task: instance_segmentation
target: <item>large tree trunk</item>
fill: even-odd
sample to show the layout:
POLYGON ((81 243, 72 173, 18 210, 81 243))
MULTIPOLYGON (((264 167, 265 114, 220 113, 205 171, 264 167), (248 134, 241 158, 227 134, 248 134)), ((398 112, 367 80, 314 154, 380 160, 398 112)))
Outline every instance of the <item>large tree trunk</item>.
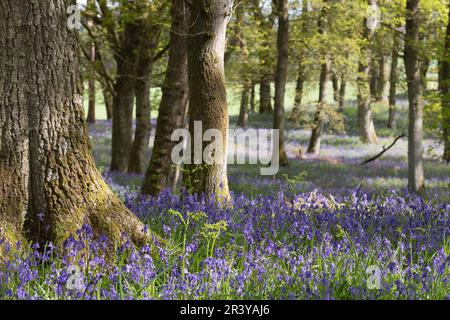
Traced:
POLYGON ((156 196, 163 190, 169 188, 174 192, 179 176, 179 167, 172 164, 171 154, 172 150, 176 143, 171 141, 171 137, 173 130, 185 127, 187 111, 188 97, 189 90, 188 86, 187 41, 189 14, 188 6, 184 0, 172 0, 172 25, 170 37, 171 45, 169 51, 169 58, 164 87, 162 89, 162 99, 160 104, 155 135, 155 140, 151 159, 141 191, 145 194, 156 196))
POLYGON ((275 0, 278 17, 278 31, 277 40, 278 58, 275 79, 275 95, 274 118, 274 129, 279 131, 279 164, 282 166, 288 166, 288 160, 285 148, 284 135, 285 109, 285 98, 287 77, 289 40, 289 6, 287 0, 275 0))
POLYGON ((229 198, 227 171, 227 131, 229 122, 224 67, 224 57, 227 25, 232 11, 233 1, 227 0, 193 0, 189 34, 196 35, 188 38, 189 98, 190 103, 189 110, 189 127, 191 135, 191 157, 194 163, 187 166, 187 170, 183 180, 186 187, 189 187, 191 192, 213 194, 220 198, 229 198), (210 153, 206 147, 210 144, 205 142, 200 149, 195 142, 194 122, 201 122, 202 128, 202 136, 209 129, 219 130, 222 139, 215 140, 217 145, 210 153), (205 155, 214 158, 214 163, 205 163, 205 155))
POLYGON ((272 113, 273 111, 272 105, 271 84, 271 77, 269 76, 265 76, 261 79, 260 84, 260 113, 272 113))
MULTIPOLYGON (((364 20, 364 37, 367 42, 362 49, 358 72, 357 84, 358 90, 358 124, 361 140, 365 143, 377 144, 379 141, 375 129, 372 116, 370 87, 369 80, 369 76, 371 73, 370 63, 371 59, 371 52, 369 43, 373 36, 374 30, 370 30, 367 23, 367 19, 364 20)), ((376 0, 369 0, 369 5, 376 5, 376 0)))
POLYGON ((450 162, 450 3, 448 7, 449 11, 449 21, 447 27, 444 54, 442 61, 440 64, 440 76, 439 78, 440 82, 439 86, 441 91, 442 117, 443 140, 444 144, 444 153, 443 158, 445 162, 450 162))
POLYGON ((392 57, 390 75, 389 103, 389 111, 388 128, 395 129, 396 127, 396 97, 397 93, 398 71, 398 63, 399 53, 398 55, 399 40, 397 35, 394 35, 394 46, 392 52, 392 57))
POLYGON ((96 168, 90 149, 82 102, 83 90, 79 70, 79 43, 76 31, 70 31, 66 26, 66 9, 75 2, 66 0, 54 0, 51 6, 44 2, 8 0, 2 0, 0 4, 0 61, 0 218, 1 237, 5 234, 10 239, 25 231, 31 239, 44 243, 48 241, 61 244, 70 234, 74 234, 85 223, 90 223, 96 234, 106 234, 113 241, 119 241, 124 231, 137 243, 143 243, 147 238, 143 231, 144 226, 133 214, 126 209, 102 179, 96 168))
MULTIPOLYGON (((324 119, 323 119, 325 110, 324 110, 326 102, 326 97, 328 93, 328 89, 330 80, 330 61, 327 53, 324 53, 324 63, 322 63, 320 76, 319 91, 319 98, 314 121, 314 125, 311 136, 307 152, 309 153, 320 154, 321 139, 324 123, 324 119)), ((318 24, 319 33, 323 35, 327 32, 326 27, 327 18, 327 14, 328 8, 325 6, 322 10, 319 17, 318 24)))
POLYGON ((140 25, 130 22, 124 26, 123 42, 119 52, 115 53, 115 59, 117 63, 117 72, 116 81, 114 86, 113 111, 112 149, 111 172, 125 172, 128 168, 128 162, 133 139, 133 111, 135 94, 136 74, 140 25))
POLYGON ((424 188, 423 155, 423 98, 422 75, 422 67, 419 54, 419 47, 420 9, 419 4, 420 0, 407 0, 406 23, 405 46, 404 57, 408 88, 409 112, 409 126, 408 164, 409 168, 408 181, 409 189, 414 192, 419 192, 424 188))

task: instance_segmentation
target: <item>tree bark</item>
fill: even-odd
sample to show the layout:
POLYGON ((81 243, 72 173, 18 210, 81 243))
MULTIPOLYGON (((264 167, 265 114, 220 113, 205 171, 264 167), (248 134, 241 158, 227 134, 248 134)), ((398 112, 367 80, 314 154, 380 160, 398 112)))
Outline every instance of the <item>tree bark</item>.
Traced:
POLYGON ((420 8, 419 4, 420 0, 407 0, 406 13, 406 22, 405 45, 404 57, 408 88, 409 111, 408 158, 408 186, 411 191, 418 192, 424 188, 425 182, 423 168, 423 106, 422 67, 419 54, 419 48, 420 8))
POLYGON ((274 119, 274 129, 279 131, 279 164, 282 166, 288 166, 288 160, 285 148, 284 135, 285 109, 285 104, 284 102, 285 98, 287 77, 289 41, 289 5, 287 0, 276 0, 276 7, 278 18, 278 29, 277 42, 278 56, 277 67, 275 77, 275 96, 274 119))
POLYGON ((390 76, 389 102, 389 111, 388 128, 395 129, 396 127, 396 97, 397 93, 398 71, 398 62, 399 56, 398 52, 399 42, 398 36, 394 34, 394 46, 392 52, 390 76))
POLYGON ((82 102, 83 88, 80 76, 79 41, 76 31, 69 30, 66 26, 66 9, 75 2, 67 0, 54 0, 50 6, 46 2, 7 0, 0 2, 0 62, 0 207, 1 233, 14 239, 18 234, 27 232, 29 239, 43 243, 50 241, 59 245, 71 234, 75 233, 85 223, 89 223, 97 235, 103 234, 108 236, 112 243, 121 239, 123 232, 127 233, 135 243, 143 244, 148 239, 143 230, 144 226, 119 200, 102 179, 96 168, 90 149, 82 102))
POLYGON ((444 153, 443 158, 448 164, 450 161, 450 4, 448 5, 449 13, 448 12, 449 18, 446 33, 446 37, 444 49, 444 53, 443 58, 440 64, 440 85, 439 85, 441 92, 442 118, 443 139, 444 145, 444 153))
MULTIPOLYGON (((360 140, 365 143, 378 144, 379 142, 374 126, 371 105, 371 93, 369 81, 369 76, 371 73, 370 60, 371 62, 371 51, 368 43, 366 42, 361 51, 361 56, 358 71, 357 85, 358 91, 357 97, 358 103, 358 125, 360 133, 360 140)), ((374 30, 370 30, 367 24, 367 19, 364 20, 364 37, 369 43, 374 33, 374 30)), ((376 0, 369 0, 369 5, 376 5, 376 0)))
MULTIPOLYGON (((229 123, 224 66, 224 57, 227 25, 232 12, 233 0, 193 0, 189 34, 193 35, 188 40, 189 98, 190 103, 189 112, 189 127, 191 135, 191 156, 194 163, 188 166, 183 181, 184 185, 195 193, 213 194, 219 198, 229 198, 227 171, 227 131, 229 123), (195 134, 194 125, 197 121, 202 123, 202 136, 207 130, 212 129, 218 130, 221 134, 222 142, 214 151, 206 155, 216 158, 213 164, 202 163, 198 164, 196 160, 201 160, 196 152, 199 148, 195 144, 195 134)), ((203 143, 200 149, 202 157, 206 151, 207 143, 203 143)))
POLYGON ((165 189, 169 188, 174 191, 178 181, 180 167, 173 165, 171 157, 171 152, 176 143, 171 141, 172 131, 186 126, 187 107, 189 90, 188 85, 188 61, 187 41, 189 14, 189 7, 185 0, 172 0, 172 24, 170 38, 169 58, 165 81, 162 91, 162 99, 160 104, 155 135, 155 140, 151 159, 141 191, 144 194, 156 196, 165 189))

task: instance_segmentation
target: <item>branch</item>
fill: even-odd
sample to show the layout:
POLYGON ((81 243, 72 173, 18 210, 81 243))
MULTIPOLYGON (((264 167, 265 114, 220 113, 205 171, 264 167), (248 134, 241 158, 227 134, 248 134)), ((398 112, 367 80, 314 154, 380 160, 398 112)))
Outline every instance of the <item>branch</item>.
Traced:
POLYGON ((153 62, 155 62, 162 58, 166 52, 167 52, 170 47, 170 42, 161 50, 152 58, 153 60, 153 62))
POLYGON ((363 165, 364 165, 374 161, 380 157, 389 150, 402 138, 407 137, 405 136, 407 135, 403 134, 399 136, 398 136, 389 147, 385 148, 384 146, 383 149, 380 153, 373 157, 367 160, 360 164, 363 165))

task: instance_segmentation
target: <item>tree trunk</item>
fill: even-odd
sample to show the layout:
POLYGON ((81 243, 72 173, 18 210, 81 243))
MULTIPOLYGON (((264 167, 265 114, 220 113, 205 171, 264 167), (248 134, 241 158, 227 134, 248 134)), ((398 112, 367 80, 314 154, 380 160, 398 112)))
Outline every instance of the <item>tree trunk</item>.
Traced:
POLYGON ((285 104, 284 102, 285 98, 287 77, 289 40, 289 6, 287 0, 276 0, 278 19, 278 31, 277 40, 278 58, 275 79, 275 95, 274 118, 274 129, 279 131, 279 164, 282 166, 288 166, 288 160, 285 148, 284 136, 285 108, 285 104))
POLYGON ((378 101, 384 104, 388 104, 389 100, 389 80, 390 68, 387 57, 384 55, 382 55, 379 61, 379 71, 377 84, 378 88, 378 94, 377 92, 378 101))
POLYGON ((112 241, 120 241, 123 232, 127 233, 135 243, 143 243, 147 240, 142 223, 130 212, 123 205, 102 179, 96 168, 90 149, 82 102, 83 90, 80 76, 79 41, 76 31, 70 31, 66 26, 66 10, 74 2, 67 0, 54 0, 51 6, 42 2, 6 0, 0 2, 0 63, 0 221, 1 231, 10 239, 16 238, 19 233, 26 231, 30 239, 44 243, 51 241, 59 245, 71 234, 75 233, 85 223, 89 223, 96 235, 105 234, 112 241))
POLYGON ((399 40, 397 35, 394 35, 394 47, 392 50, 391 74, 390 78, 389 97, 389 113, 388 128, 395 129, 397 125, 397 106, 396 108, 397 100, 397 92, 398 70, 398 54, 399 40))
POLYGON ((113 119, 112 142, 112 149, 111 172, 125 172, 128 168, 128 162, 133 139, 133 111, 135 94, 136 74, 136 68, 138 52, 139 34, 140 29, 138 24, 129 22, 125 25, 123 34, 124 40, 119 52, 114 55, 117 63, 117 74, 114 89, 115 94, 113 100, 113 119))
POLYGON ((261 79, 260 84, 260 113, 272 113, 273 111, 272 105, 271 86, 270 76, 265 76, 261 79))
POLYGON ((186 122, 188 98, 189 91, 188 84, 187 41, 189 14, 188 6, 184 0, 172 0, 172 25, 170 37, 171 45, 169 51, 169 58, 165 81, 162 91, 162 99, 160 104, 155 135, 155 140, 152 154, 148 170, 141 190, 143 194, 156 196, 165 189, 169 188, 174 191, 178 181, 180 167, 174 165, 171 158, 171 152, 176 143, 171 141, 171 137, 173 130, 185 127, 186 122))
POLYGON ((300 118, 303 111, 302 108, 302 103, 303 93, 305 78, 305 68, 303 60, 301 56, 300 60, 297 80, 295 92, 294 105, 290 118, 290 119, 294 121, 298 121, 300 118))
POLYGON ((422 87, 423 93, 426 93, 428 89, 428 79, 427 77, 429 69, 431 63, 430 59, 426 58, 422 58, 421 65, 421 75, 422 87))
POLYGON ((442 119, 444 150, 443 160, 449 163, 450 161, 450 3, 449 6, 449 18, 446 33, 445 47, 444 54, 442 61, 440 64, 440 83, 442 111, 442 119))
POLYGON ((378 89, 379 71, 379 67, 377 61, 374 59, 370 59, 369 70, 370 91, 370 97, 371 101, 377 101, 379 100, 378 93, 378 89))
POLYGON ((347 81, 345 77, 346 76, 342 76, 341 81, 339 92, 339 104, 338 108, 339 112, 344 112, 345 102, 346 91, 347 81))
POLYGON ((251 85, 250 102, 250 109, 252 113, 255 113, 256 111, 256 86, 255 82, 252 81, 251 85))
MULTIPOLYGON (((88 109, 88 117, 87 119, 88 123, 93 124, 96 122, 96 88, 95 73, 95 69, 92 65, 91 69, 91 72, 88 83, 89 98, 88 109)), ((90 54, 91 64, 94 64, 96 60, 96 48, 95 43, 91 43, 91 50, 90 54)))
POLYGON ((248 82, 243 84, 241 95, 240 110, 238 121, 237 125, 242 128, 246 128, 248 125, 248 117, 250 94, 251 88, 250 84, 252 83, 248 82))
POLYGON ((336 73, 333 70, 332 74, 332 78, 333 92, 333 98, 335 102, 338 102, 339 100, 339 91, 340 87, 339 86, 339 79, 336 73))
POLYGON ((423 105, 422 68, 419 53, 419 47, 420 9, 419 4, 420 0, 407 0, 406 22, 405 45, 404 56, 408 87, 409 113, 409 132, 408 136, 409 140, 408 153, 408 165, 409 169, 408 182, 409 189, 414 192, 419 192, 424 188, 423 155, 423 105))
POLYGON ((198 193, 214 194, 219 198, 229 198, 227 171, 227 131, 229 123, 224 66, 224 56, 227 25, 232 11, 233 1, 215 0, 193 0, 189 34, 196 35, 188 38, 189 98, 190 103, 189 112, 189 127, 191 135, 191 153, 193 164, 187 166, 186 174, 183 180, 185 186, 193 192, 198 193), (221 135, 216 142, 217 146, 213 151, 207 148, 208 144, 204 142, 201 148, 196 144, 194 125, 198 120, 202 126, 202 136, 207 130, 212 129, 218 130, 221 135), (205 163, 205 156, 214 158, 213 163, 205 163))
MULTIPOLYGON (((328 93, 328 88, 330 80, 330 61, 327 53, 324 53, 324 59, 326 61, 322 63, 320 76, 319 89, 319 98, 314 121, 314 125, 311 136, 307 152, 309 153, 320 154, 321 139, 324 123, 324 119, 323 119, 325 110, 324 110, 326 102, 326 97, 328 93)), ((321 11, 318 22, 318 27, 319 33, 323 35, 327 32, 326 27, 327 17, 327 13, 328 9, 326 5, 321 11)))
POLYGON ((318 154, 320 153, 321 139, 324 123, 324 118, 323 120, 325 110, 324 110, 326 102, 326 97, 328 93, 328 89, 330 80, 330 65, 328 60, 327 62, 323 64, 321 69, 320 78, 319 99, 315 116, 315 121, 310 140, 307 152, 309 153, 318 154))
MULTIPOLYGON (((373 36, 375 30, 370 30, 368 26, 367 19, 364 20, 364 37, 368 42, 363 46, 359 65, 357 82, 358 92, 357 96, 358 104, 358 129, 359 127, 361 141, 365 143, 378 144, 379 142, 375 129, 372 116, 370 87, 369 80, 369 76, 371 73, 370 63, 371 59, 371 52, 369 43, 373 36)), ((369 5, 376 5, 376 0, 369 0, 369 5)))
POLYGON ((250 55, 244 33, 243 32, 243 28, 245 21, 243 6, 242 5, 237 7, 236 12, 236 37, 240 48, 241 58, 241 73, 242 85, 241 100, 240 111, 237 125, 243 128, 246 128, 248 124, 248 118, 250 93, 252 84, 249 75, 248 64, 250 55))
POLYGON ((129 157, 128 172, 131 173, 141 174, 145 172, 146 160, 146 154, 149 150, 149 145, 151 133, 151 104, 150 99, 151 77, 154 63, 153 56, 158 40, 160 32, 158 27, 153 26, 150 22, 146 21, 142 23, 141 48, 139 53, 136 84, 135 85, 136 109, 136 125, 135 134, 129 157))
POLYGON ((103 87, 102 91, 105 107, 106 109, 107 119, 110 120, 113 118, 113 96, 112 92, 109 91, 107 87, 103 87))

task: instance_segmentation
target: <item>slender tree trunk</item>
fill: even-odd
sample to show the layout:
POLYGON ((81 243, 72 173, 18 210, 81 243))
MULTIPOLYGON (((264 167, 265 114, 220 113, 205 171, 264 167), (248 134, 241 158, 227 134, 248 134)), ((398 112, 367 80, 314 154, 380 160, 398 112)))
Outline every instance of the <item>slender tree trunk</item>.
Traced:
MULTIPOLYGON (((366 43, 362 49, 362 51, 358 71, 357 85, 358 89, 358 126, 359 128, 361 141, 365 143, 377 144, 379 141, 374 126, 371 105, 371 98, 369 80, 369 76, 371 73, 370 63, 371 59, 371 51, 368 43, 366 43)), ((370 30, 367 23, 367 19, 364 20, 364 38, 369 42, 372 38, 375 30, 370 30)), ((376 5, 376 0, 369 0, 369 5, 376 5)))
POLYGON ((450 164, 450 4, 448 5, 449 13, 448 12, 449 18, 446 33, 446 37, 444 49, 444 55, 442 60, 440 64, 440 76, 439 78, 440 82, 439 86, 441 91, 442 117, 443 137, 444 147, 444 151, 443 160, 450 164))
POLYGON ((424 187, 425 182, 423 168, 423 105, 422 68, 419 53, 419 45, 420 11, 419 0, 407 0, 406 23, 405 46, 404 56, 408 87, 409 113, 409 129, 408 164, 409 168, 408 181, 409 189, 414 192, 420 192, 424 187))
MULTIPOLYGON (((95 63, 97 58, 96 55, 96 45, 94 40, 90 45, 89 60, 90 60, 89 69, 88 93, 89 97, 88 102, 88 113, 87 122, 93 125, 96 121, 96 88, 95 84, 96 76, 95 63)), ((93 14, 95 14, 95 0, 88 0, 85 8, 93 14)), ((90 21, 87 23, 92 30, 93 23, 90 21)))
POLYGON ((246 82, 248 83, 244 83, 242 89, 241 94, 240 111, 237 125, 242 128, 246 128, 248 125, 248 121, 249 113, 248 115, 249 110, 250 94, 251 88, 249 85, 250 83, 246 82))
POLYGON ((252 81, 251 85, 250 102, 250 109, 252 113, 255 113, 256 111, 256 85, 254 81, 252 81))
POLYGON ((390 74, 390 79, 389 102, 389 111, 388 128, 395 129, 396 127, 396 98, 397 92, 398 70, 398 57, 399 59, 398 52, 398 36, 394 35, 395 39, 394 40, 394 47, 392 51, 392 58, 390 74))
POLYGON ((150 98, 151 76, 153 65, 152 57, 148 57, 148 59, 142 58, 138 65, 138 71, 135 89, 136 107, 136 125, 134 138, 129 157, 128 170, 129 173, 133 173, 140 174, 145 172, 146 160, 146 153, 149 149, 149 145, 151 132, 151 105, 150 98))
POLYGON ((75 2, 67 0, 54 0, 50 6, 44 2, 8 0, 2 0, 0 4, 0 62, 0 218, 0 231, 11 240, 17 239, 17 235, 26 232, 30 239, 44 243, 51 241, 59 245, 71 234, 75 233, 85 223, 89 223, 97 235, 104 234, 112 241, 120 241, 123 232, 127 233, 135 243, 144 243, 148 237, 143 233, 144 226, 119 200, 102 179, 96 168, 90 149, 82 104, 83 90, 80 75, 79 40, 76 32, 66 28, 67 8, 75 2))
POLYGON ((187 166, 187 170, 183 180, 185 185, 190 188, 192 192, 199 193, 214 194, 219 198, 229 198, 227 171, 227 146, 228 140, 227 131, 229 123, 224 68, 224 56, 227 25, 232 11, 233 1, 225 0, 193 0, 189 34, 196 35, 188 39, 189 97, 190 104, 189 111, 189 127, 191 135, 191 153, 193 164, 187 166), (202 128, 202 136, 208 129, 213 129, 219 132, 221 136, 215 138, 216 147, 212 150, 208 148, 210 143, 203 143, 201 149, 195 142, 195 122, 201 122, 202 128), (214 158, 213 164, 207 162, 204 156, 214 158))
POLYGON ((288 0, 276 0, 278 19, 278 31, 277 40, 278 58, 275 78, 275 96, 274 119, 274 129, 279 131, 279 164, 282 166, 288 166, 288 160, 285 148, 284 135, 285 109, 285 102, 284 104, 287 78, 289 39, 289 7, 288 0))
POLYGON ((294 105, 290 118, 290 119, 294 121, 298 121, 301 116, 303 110, 302 109, 302 102, 304 85, 305 77, 305 67, 303 62, 303 58, 300 58, 300 60, 297 80, 295 92, 294 105))
POLYGON ((345 77, 346 76, 342 76, 340 85, 339 94, 339 104, 338 109, 340 113, 344 112, 345 102, 346 91, 347 81, 345 77))
POLYGON ((378 66, 379 68, 377 61, 374 59, 370 59, 369 67, 369 71, 370 91, 370 97, 371 101, 379 101, 378 92, 379 69, 378 66))
POLYGON ((379 61, 379 71, 377 84, 378 88, 378 94, 377 92, 378 101, 384 104, 388 104, 389 100, 389 80, 390 68, 387 57, 384 55, 382 55, 379 61))
POLYGON ((125 172, 128 168, 128 162, 133 139, 133 111, 135 94, 136 74, 136 69, 138 51, 139 35, 139 25, 134 23, 127 23, 124 28, 124 41, 119 53, 114 54, 117 64, 117 74, 114 89, 115 94, 113 100, 113 119, 112 142, 112 151, 111 172, 125 172))
POLYGON ((172 149, 177 144, 171 141, 171 135, 174 130, 182 128, 186 126, 187 107, 189 90, 188 85, 188 54, 187 41, 189 14, 189 7, 185 0, 172 0, 172 24, 170 37, 171 45, 169 51, 169 58, 165 81, 162 91, 163 91, 161 103, 160 102, 154 145, 151 159, 141 191, 145 194, 156 196, 163 190, 169 188, 174 191, 178 181, 179 173, 179 166, 174 165, 171 156, 172 149))
MULTIPOLYGON (((87 119, 88 123, 93 124, 96 122, 96 89, 95 72, 95 68, 91 66, 91 72, 90 77, 88 83, 89 98, 88 109, 88 117, 87 119)), ((94 64, 96 60, 96 48, 95 43, 91 43, 91 51, 90 53, 91 63, 94 64)))
POLYGON ((250 55, 245 37, 243 32, 243 28, 245 21, 243 6, 241 4, 236 10, 236 37, 240 48, 241 58, 242 63, 241 70, 242 85, 241 100, 240 111, 237 125, 243 128, 246 128, 248 124, 248 117, 251 88, 251 80, 249 76, 248 64, 250 55))
POLYGON ((260 113, 272 113, 273 111, 272 104, 271 85, 270 76, 265 76, 261 79, 260 84, 260 113))
POLYGON ((332 78, 333 94, 334 92, 333 97, 334 101, 337 102, 339 101, 339 92, 340 88, 339 83, 339 79, 336 73, 333 70, 332 74, 332 78))
POLYGON ((421 64, 421 75, 422 87, 423 93, 426 93, 428 89, 428 79, 427 77, 429 69, 431 63, 430 59, 426 58, 423 58, 421 64))
MULTIPOLYGON (((314 121, 314 125, 311 136, 307 152, 309 153, 320 154, 321 139, 324 123, 324 115, 326 104, 326 97, 328 93, 328 89, 331 75, 330 64, 330 60, 327 53, 324 53, 325 61, 322 65, 321 68, 319 87, 319 98, 314 121)), ((326 5, 322 10, 319 17, 318 23, 319 33, 323 35, 327 32, 326 28, 328 7, 327 9, 326 5)))
POLYGON ((149 145, 151 133, 151 104, 150 97, 151 79, 154 61, 153 55, 160 35, 160 27, 153 25, 150 21, 144 20, 142 23, 141 32, 140 49, 137 67, 137 77, 135 86, 136 108, 136 125, 135 134, 129 157, 128 172, 132 173, 141 174, 145 172, 145 167, 147 163, 146 155, 149 150, 149 145))
POLYGON ((321 142, 321 138, 323 130, 324 122, 324 110, 326 102, 326 97, 328 93, 328 89, 330 80, 330 65, 328 60, 327 62, 323 64, 321 69, 320 78, 319 99, 315 116, 315 125, 312 132, 307 152, 309 153, 318 154, 320 153, 321 142))
POLYGON ((113 96, 112 92, 109 91, 107 87, 103 87, 102 91, 105 107, 106 109, 107 119, 110 120, 113 118, 113 96))

